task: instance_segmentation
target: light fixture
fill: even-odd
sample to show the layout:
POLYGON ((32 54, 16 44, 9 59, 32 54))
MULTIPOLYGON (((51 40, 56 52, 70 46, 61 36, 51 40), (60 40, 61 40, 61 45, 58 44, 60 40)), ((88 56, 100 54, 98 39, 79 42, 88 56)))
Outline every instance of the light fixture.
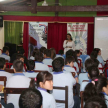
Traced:
POLYGON ((44 3, 43 1, 42 6, 48 6, 48 2, 47 4, 46 0, 44 0, 44 3))
POLYGON ((4 1, 6 0, 0 0, 0 2, 4 1))

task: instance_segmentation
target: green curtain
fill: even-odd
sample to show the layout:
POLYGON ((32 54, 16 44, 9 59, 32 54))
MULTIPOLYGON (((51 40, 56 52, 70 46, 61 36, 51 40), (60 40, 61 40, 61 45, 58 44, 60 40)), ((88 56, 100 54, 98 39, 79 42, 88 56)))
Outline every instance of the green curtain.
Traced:
POLYGON ((4 31, 5 43, 10 43, 18 45, 21 43, 21 39, 22 37, 21 36, 23 23, 21 22, 13 22, 5 21, 4 24, 4 31))

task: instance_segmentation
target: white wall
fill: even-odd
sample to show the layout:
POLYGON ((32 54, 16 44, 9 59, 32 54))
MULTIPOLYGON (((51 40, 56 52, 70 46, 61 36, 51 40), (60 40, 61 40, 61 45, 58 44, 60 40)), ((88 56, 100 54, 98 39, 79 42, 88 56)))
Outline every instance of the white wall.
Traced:
MULTIPOLYGON (((2 49, 4 45, 4 27, 0 27, 0 49, 2 49)), ((0 53, 1 55, 1 51, 0 53)), ((3 25, 4 25, 4 24, 3 23, 3 25)))

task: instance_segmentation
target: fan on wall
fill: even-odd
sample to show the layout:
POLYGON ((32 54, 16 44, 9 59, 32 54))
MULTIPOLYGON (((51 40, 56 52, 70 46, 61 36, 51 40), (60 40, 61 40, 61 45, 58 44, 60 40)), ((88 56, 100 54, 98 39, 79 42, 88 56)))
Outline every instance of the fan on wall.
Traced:
POLYGON ((47 3, 46 0, 44 0, 44 3, 43 1, 42 6, 49 6, 54 5, 58 5, 62 6, 62 4, 60 3, 47 3))

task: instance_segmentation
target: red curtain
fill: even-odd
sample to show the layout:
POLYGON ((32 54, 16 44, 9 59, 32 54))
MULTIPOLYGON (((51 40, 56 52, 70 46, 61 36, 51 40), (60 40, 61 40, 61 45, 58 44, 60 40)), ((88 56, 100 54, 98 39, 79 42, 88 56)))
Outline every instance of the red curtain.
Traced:
POLYGON ((48 48, 55 48, 56 52, 57 54, 59 50, 62 49, 63 49, 63 43, 66 38, 67 30, 67 23, 49 23, 48 26, 48 43, 47 44, 48 48))
POLYGON ((87 53, 89 56, 92 51, 94 47, 94 24, 88 24, 88 34, 87 47, 87 53))
POLYGON ((28 57, 28 47, 29 41, 29 37, 28 32, 29 34, 28 29, 28 22, 24 22, 23 37, 23 47, 25 51, 25 56, 28 57))

